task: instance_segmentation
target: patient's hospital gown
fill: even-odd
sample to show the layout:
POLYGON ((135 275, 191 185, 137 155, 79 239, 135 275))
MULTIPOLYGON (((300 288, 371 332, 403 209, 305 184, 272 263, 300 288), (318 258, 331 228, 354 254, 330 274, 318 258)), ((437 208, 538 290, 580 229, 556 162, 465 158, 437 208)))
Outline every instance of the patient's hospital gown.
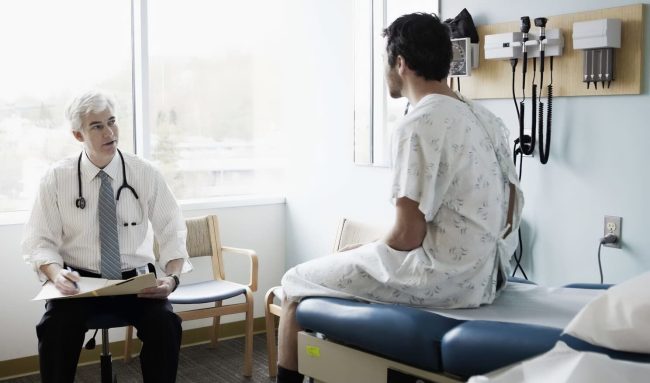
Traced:
POLYGON ((393 176, 392 199, 406 197, 418 203, 427 223, 427 230, 421 247, 408 251, 398 251, 379 241, 370 243, 353 250, 315 259, 290 269, 281 280, 287 299, 298 300, 307 296, 326 296, 419 306, 452 308, 473 307, 492 302, 496 295, 497 272, 500 267, 504 275, 516 245, 514 239, 519 223, 523 199, 508 146, 507 133, 501 120, 479 105, 467 100, 460 101, 444 95, 430 94, 421 99, 412 109, 395 131, 392 142, 393 176), (511 235, 505 238, 509 191, 508 182, 517 186, 511 235))

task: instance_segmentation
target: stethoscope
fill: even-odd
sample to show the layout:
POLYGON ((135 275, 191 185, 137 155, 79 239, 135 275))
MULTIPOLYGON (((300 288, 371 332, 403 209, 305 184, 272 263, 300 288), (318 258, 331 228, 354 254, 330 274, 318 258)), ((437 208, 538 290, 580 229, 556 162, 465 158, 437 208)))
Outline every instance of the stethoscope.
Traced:
MULTIPOLYGON (((127 189, 132 192, 136 199, 139 199, 138 195, 134 189, 127 182, 126 174, 125 169, 125 164, 123 156, 120 150, 118 148, 117 151, 120 157, 121 161, 123 177, 123 181, 117 192, 116 200, 119 201, 120 195, 123 189, 127 189)), ((77 208, 84 209, 86 205, 85 199, 82 195, 81 169, 81 162, 82 156, 84 152, 82 151, 78 159, 78 164, 77 168, 78 172, 78 185, 79 197, 76 199, 75 204, 77 208)))

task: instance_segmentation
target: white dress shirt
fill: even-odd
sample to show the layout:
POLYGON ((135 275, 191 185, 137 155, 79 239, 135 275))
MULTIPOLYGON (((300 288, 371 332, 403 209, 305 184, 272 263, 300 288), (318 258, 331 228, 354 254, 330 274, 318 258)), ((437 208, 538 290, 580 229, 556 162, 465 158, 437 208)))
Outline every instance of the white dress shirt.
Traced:
MULTIPOLYGON (((86 205, 84 209, 77 208, 75 202, 79 198, 78 165, 79 156, 68 158, 53 165, 42 178, 37 198, 26 226, 22 247, 25 261, 32 265, 42 281, 47 278, 39 269, 42 265, 55 263, 85 270, 100 274, 101 258, 98 215, 98 198, 101 180, 97 175, 100 169, 93 164, 84 152, 81 156, 81 186, 86 205)), ((139 199, 127 188, 123 188, 116 206, 121 265, 123 271, 155 262, 153 251, 153 236, 154 232, 160 247, 159 265, 164 269, 169 260, 186 259, 183 272, 191 270, 186 247, 186 226, 179 207, 171 191, 160 173, 149 163, 131 154, 123 153, 128 184, 136 191, 139 199)), ((103 170, 112 178, 113 191, 116 196, 119 188, 123 183, 122 162, 118 153, 103 170)))

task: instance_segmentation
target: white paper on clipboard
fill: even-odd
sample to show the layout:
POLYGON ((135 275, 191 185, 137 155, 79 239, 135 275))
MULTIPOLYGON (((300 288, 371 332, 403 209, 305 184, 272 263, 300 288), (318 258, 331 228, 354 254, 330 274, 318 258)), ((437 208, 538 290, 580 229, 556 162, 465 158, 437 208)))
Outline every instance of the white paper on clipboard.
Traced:
POLYGON ((95 278, 81 277, 78 283, 80 292, 73 295, 64 295, 57 289, 53 283, 49 281, 44 284, 40 291, 33 300, 67 299, 119 295, 137 294, 143 289, 156 286, 156 276, 152 273, 147 273, 130 278, 126 280, 111 280, 100 278, 95 278))

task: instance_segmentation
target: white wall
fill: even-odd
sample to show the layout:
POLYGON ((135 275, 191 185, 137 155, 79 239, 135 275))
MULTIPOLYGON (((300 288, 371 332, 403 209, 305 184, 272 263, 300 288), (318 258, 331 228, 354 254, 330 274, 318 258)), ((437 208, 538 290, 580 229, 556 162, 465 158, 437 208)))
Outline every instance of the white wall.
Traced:
POLYGON ((296 30, 309 31, 296 44, 291 60, 290 70, 303 80, 287 91, 291 96, 291 111, 287 111, 287 122, 296 145, 291 148, 289 165, 289 191, 287 195, 287 265, 291 266, 303 261, 326 254, 331 250, 338 221, 343 216, 385 222, 392 220, 392 209, 389 203, 389 173, 387 168, 360 167, 353 164, 353 24, 354 3, 347 0, 319 0, 306 2, 295 1, 304 16, 294 20, 296 30))
MULTIPOLYGON (((0 313, 0 344, 4 345, 0 350, 0 360, 8 360, 38 354, 35 326, 44 312, 44 301, 30 301, 40 288, 39 283, 30 267, 24 263, 21 256, 20 242, 24 224, 0 226, 0 243, 2 243, 3 271, 0 280, 0 302, 2 306, 0 313)), ((185 211, 186 217, 214 214, 218 216, 223 245, 228 246, 254 249, 257 253, 259 261, 259 289, 254 295, 255 303, 255 317, 264 317, 264 295, 267 289, 277 284, 284 270, 285 238, 285 205, 281 203, 266 205, 185 211)), ((243 283, 248 283, 248 264, 226 254, 224 260, 227 279, 243 283)), ((209 278, 208 263, 203 260, 193 261, 196 270, 182 276, 182 282, 186 283, 209 278)), ((183 323, 184 329, 207 326, 209 322, 204 320, 183 323)), ((111 341, 124 339, 124 329, 111 330, 111 341)), ((222 323, 245 319, 243 314, 224 316, 222 323)), ((181 310, 188 308, 181 305, 175 308, 181 310)))
MULTIPOLYGON (((623 216, 623 246, 621 250, 605 248, 601 254, 606 282, 614 283, 619 282, 650 268, 650 238, 645 221, 650 215, 650 206, 646 201, 650 184, 650 174, 646 167, 650 157, 646 145, 650 140, 650 131, 647 121, 647 110, 650 100, 648 93, 648 58, 650 54, 650 41, 646 37, 644 49, 645 66, 643 74, 642 95, 632 96, 571 97, 555 98, 553 108, 553 131, 551 157, 547 165, 542 166, 537 159, 527 158, 524 162, 523 186, 526 198, 526 206, 524 210, 526 248, 532 251, 532 259, 528 258, 526 267, 538 282, 555 285, 575 281, 598 282, 597 241, 602 235, 604 215, 623 216)), ((443 0, 440 5, 443 18, 453 17, 465 7, 469 10, 477 24, 483 24, 519 20, 520 16, 549 17, 548 25, 552 27, 553 15, 635 4, 640 1, 608 0, 580 0, 568 2, 551 1, 543 2, 526 0, 517 2, 502 0, 488 2, 472 0, 462 2, 443 0)), ((514 132, 516 121, 512 100, 493 100, 484 102, 486 106, 503 118, 514 132)), ((645 35, 650 36, 647 4, 645 35)))
MULTIPOLYGON (((646 203, 650 182, 650 173, 646 168, 650 153, 645 147, 650 140, 650 128, 647 123, 648 94, 648 68, 646 64, 643 77, 644 94, 637 96, 577 97, 554 99, 553 141, 550 162, 544 167, 535 159, 525 159, 523 185, 526 197, 524 232, 527 251, 525 265, 529 277, 542 284, 557 285, 578 281, 598 282, 597 239, 602 236, 603 215, 623 216, 623 250, 604 249, 602 253, 605 282, 617 283, 650 268, 650 239, 644 222, 650 215, 650 205, 646 203)), ((304 1, 308 16, 296 21, 296 28, 313 32, 295 47, 300 54, 291 59, 291 70, 304 79, 301 86, 291 89, 293 114, 290 125, 300 144, 291 151, 291 187, 287 197, 287 267, 323 254, 330 250, 337 219, 345 215, 372 221, 391 222, 393 211, 387 201, 389 173, 387 169, 360 167, 352 164, 353 112, 353 71, 352 2, 344 0, 332 1, 304 1)), ((518 20, 523 14, 533 17, 548 16, 552 26, 552 15, 631 4, 638 1, 579 0, 570 2, 509 1, 503 0, 486 2, 478 0, 459 1, 441 0, 442 19, 454 16, 466 6, 478 24, 518 20)), ((512 100, 490 100, 482 103, 502 117, 513 130, 516 124, 512 100)), ((645 58, 648 62, 650 38, 646 38, 645 58)), ((650 36, 647 21, 645 35, 650 36)))

